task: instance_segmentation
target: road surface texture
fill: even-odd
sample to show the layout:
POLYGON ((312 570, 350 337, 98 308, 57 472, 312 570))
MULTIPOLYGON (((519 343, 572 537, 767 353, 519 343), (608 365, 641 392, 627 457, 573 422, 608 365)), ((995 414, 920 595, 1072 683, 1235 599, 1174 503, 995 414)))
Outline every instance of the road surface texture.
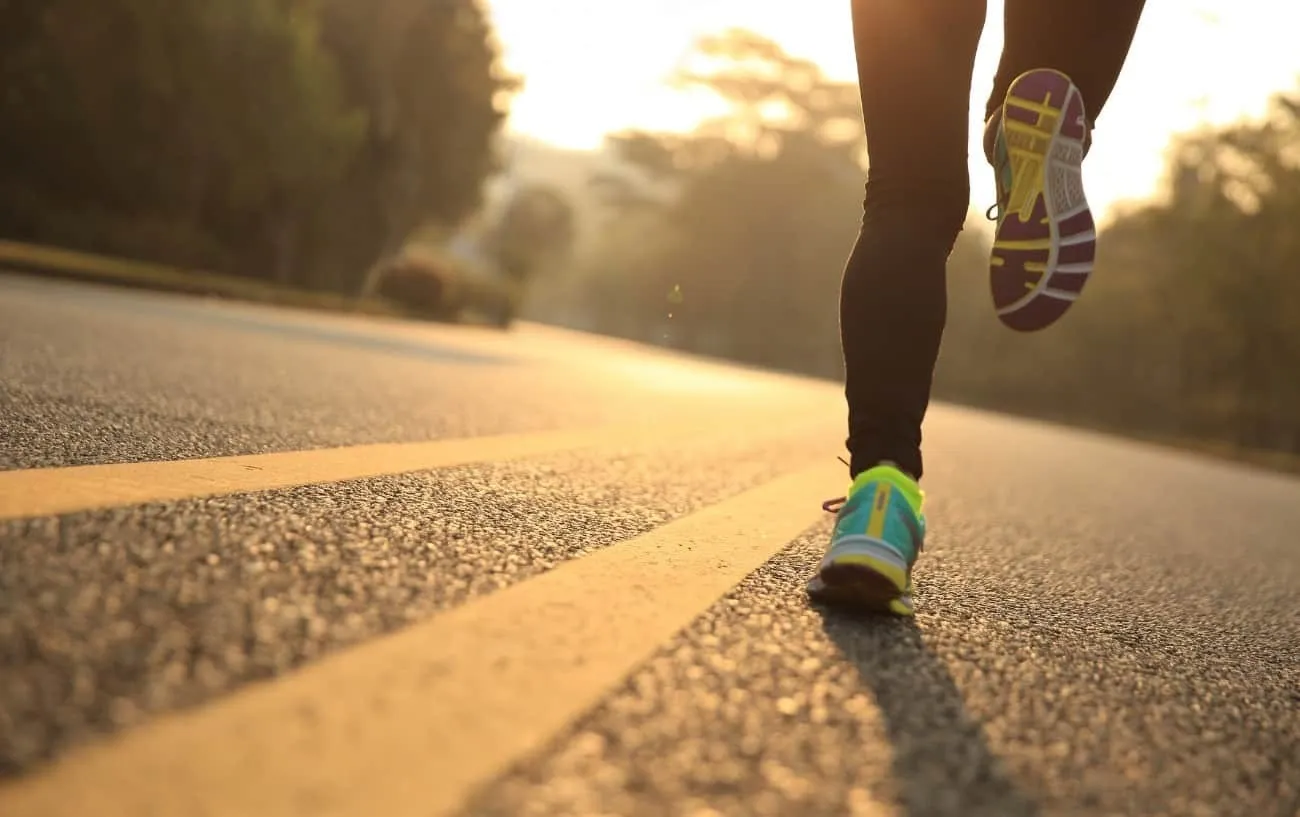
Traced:
POLYGON ((941 405, 927 421, 931 538, 919 569, 915 622, 845 615, 810 605, 802 591, 830 528, 818 502, 844 490, 838 386, 698 360, 528 324, 508 333, 301 312, 0 276, 0 815, 597 817, 1157 815, 1295 817, 1300 806, 1300 480, 1149 446, 941 405))

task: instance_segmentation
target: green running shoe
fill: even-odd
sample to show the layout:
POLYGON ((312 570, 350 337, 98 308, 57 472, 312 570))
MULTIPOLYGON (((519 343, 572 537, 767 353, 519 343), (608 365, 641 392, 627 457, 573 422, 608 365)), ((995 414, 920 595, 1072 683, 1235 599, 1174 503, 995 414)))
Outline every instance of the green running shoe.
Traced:
POLYGON ((814 601, 906 616, 914 615, 912 569, 923 547, 925 521, 922 511, 924 496, 917 482, 892 465, 882 464, 861 473, 853 482, 845 498, 828 502, 824 507, 838 516, 828 551, 807 589, 814 601))

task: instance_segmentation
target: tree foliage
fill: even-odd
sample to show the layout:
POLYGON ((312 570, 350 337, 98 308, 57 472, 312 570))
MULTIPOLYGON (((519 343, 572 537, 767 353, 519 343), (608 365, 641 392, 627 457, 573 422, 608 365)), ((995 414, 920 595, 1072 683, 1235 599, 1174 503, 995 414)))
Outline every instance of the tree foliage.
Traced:
POLYGON ((854 85, 829 81, 813 64, 790 56, 768 40, 737 29, 700 42, 700 67, 682 71, 675 79, 679 84, 709 88, 727 103, 727 113, 689 134, 623 133, 610 140, 629 170, 624 176, 603 175, 592 182, 616 215, 606 230, 606 250, 594 262, 602 279, 593 286, 598 328, 742 360, 835 374, 839 366, 835 313, 839 273, 855 230, 863 176, 860 160, 863 145, 854 85))
POLYGON ((511 86, 496 68, 496 52, 483 13, 471 0, 0 0, 0 88, 0 150, 10 171, 0 192, 0 236, 287 281, 307 286, 355 289, 367 267, 423 221, 455 222, 476 207, 482 182, 493 167, 492 140, 502 118, 500 94, 511 86))
POLYGON ((488 229, 485 242, 486 249, 502 271, 515 281, 524 282, 567 261, 575 241, 577 226, 575 212, 567 196, 553 185, 533 183, 522 186, 508 198, 501 212, 488 229))

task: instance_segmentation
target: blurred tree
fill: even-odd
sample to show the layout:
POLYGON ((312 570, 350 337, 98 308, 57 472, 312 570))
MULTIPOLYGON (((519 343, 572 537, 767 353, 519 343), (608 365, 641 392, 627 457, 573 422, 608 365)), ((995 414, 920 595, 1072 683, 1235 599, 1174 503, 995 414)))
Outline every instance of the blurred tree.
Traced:
POLYGON ((574 245, 576 224, 573 207, 566 196, 551 185, 532 184, 522 186, 509 197, 496 221, 488 228, 484 243, 487 251, 504 273, 519 282, 523 282, 566 261, 574 245))
POLYGON ((497 167, 494 138, 504 117, 505 99, 518 83, 501 72, 489 24, 478 0, 321 0, 327 43, 341 67, 350 99, 369 113, 369 130, 348 178, 323 207, 318 264, 334 266, 343 286, 368 290, 375 285, 376 263, 396 253, 414 230, 429 222, 454 224, 480 206, 483 182, 497 167))
POLYGON ((1215 414, 1222 433, 1230 425, 1236 443, 1251 447, 1283 447, 1300 452, 1300 346, 1300 239, 1293 228, 1300 218, 1300 93, 1276 95, 1263 121, 1243 122, 1177 139, 1172 153, 1169 203, 1146 212, 1145 259, 1162 272, 1153 283, 1170 302, 1166 319, 1176 327, 1180 359, 1186 362, 1181 397, 1203 413, 1215 414))
POLYGON ((361 118, 345 109, 334 80, 331 60, 319 47, 309 12, 281 0, 252 0, 219 5, 192 0, 122 0, 110 4, 85 0, 50 0, 25 16, 23 30, 0 59, 0 78, 6 90, 0 106, 0 147, 15 169, 0 197, 0 227, 10 236, 183 264, 275 268, 275 245, 293 211, 337 180, 360 135, 361 118))
POLYGON ((861 196, 863 143, 855 85, 828 80, 814 64, 788 55, 771 41, 745 31, 732 30, 700 41, 693 63, 673 78, 678 86, 707 88, 727 103, 727 113, 688 134, 625 133, 611 139, 611 145, 629 167, 627 176, 604 175, 592 181, 620 218, 635 218, 637 212, 656 214, 658 243, 627 248, 641 258, 606 262, 643 279, 620 290, 631 303, 603 302, 623 316, 623 332, 689 349, 772 365, 831 374, 839 370, 836 300, 840 273, 856 228, 861 196))
POLYGON ((493 166, 492 140, 502 118, 502 95, 513 86, 496 69, 496 48, 477 0, 144 0, 2 0, 0 30, 0 152, 11 170, 0 193, 0 235, 188 266, 211 267, 308 286, 356 290, 372 262, 392 252, 415 226, 430 220, 452 223, 477 207, 481 185, 493 166))

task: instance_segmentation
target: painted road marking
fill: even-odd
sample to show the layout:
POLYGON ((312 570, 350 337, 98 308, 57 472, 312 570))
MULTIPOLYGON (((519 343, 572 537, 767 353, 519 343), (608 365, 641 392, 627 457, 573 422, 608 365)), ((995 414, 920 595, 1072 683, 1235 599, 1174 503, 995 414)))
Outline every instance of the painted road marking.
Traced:
POLYGON ((178 815, 288 817, 438 817, 455 813, 476 790, 546 743, 596 703, 661 646, 739 582, 817 521, 824 492, 843 481, 843 468, 833 462, 791 474, 638 537, 611 546, 409 628, 324 659, 282 679, 245 688, 206 707, 165 717, 105 742, 76 750, 44 770, 0 789, 0 814, 21 817, 178 815))
MULTIPOLYGON (((409 443, 378 444, 263 454, 180 460, 0 471, 0 520, 46 516, 98 509, 295 487, 390 475, 482 462, 492 462, 606 446, 658 447, 698 435, 716 436, 738 432, 734 418, 724 421, 668 422, 641 426, 615 425, 581 429, 452 439, 409 443)), ((770 430, 769 437, 792 429, 788 414, 781 417, 753 417, 756 426, 770 430)))

